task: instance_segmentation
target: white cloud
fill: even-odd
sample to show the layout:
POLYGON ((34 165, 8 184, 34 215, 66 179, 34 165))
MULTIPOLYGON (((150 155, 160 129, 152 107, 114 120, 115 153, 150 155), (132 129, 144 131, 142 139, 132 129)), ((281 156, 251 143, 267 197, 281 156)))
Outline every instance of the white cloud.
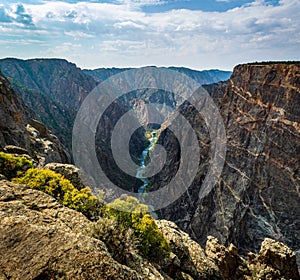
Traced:
MULTIPOLYGON (((195 68, 219 67, 213 64, 219 62, 220 67, 228 68, 244 59, 256 60, 263 59, 289 59, 298 54, 300 33, 300 0, 281 0, 279 5, 275 7, 258 0, 250 4, 224 12, 207 12, 187 10, 176 10, 160 13, 147 14, 131 5, 159 4, 163 2, 158 0, 120 0, 118 4, 83 2, 72 4, 63 2, 51 1, 36 5, 24 5, 25 12, 30 15, 37 30, 30 31, 32 36, 41 36, 50 43, 54 45, 52 52, 55 56, 68 55, 69 52, 76 50, 75 62, 84 65, 90 61, 101 66, 117 65, 168 64, 181 64, 195 68), (72 50, 72 40, 76 40, 75 44, 72 50)), ((0 23, 0 28, 8 28, 11 22, 0 23)), ((26 32, 24 36, 30 36, 26 32)), ((74 57, 73 53, 68 56, 74 57)))
POLYGON ((123 28, 133 28, 140 29, 144 30, 145 28, 145 26, 141 24, 139 24, 129 20, 130 21, 126 21, 118 22, 113 25, 114 27, 122 29, 123 28))
POLYGON ((64 32, 64 34, 78 39, 81 38, 93 38, 94 36, 90 34, 84 33, 86 32, 76 31, 70 31, 68 32, 64 32))
MULTIPOLYGON (((140 7, 150 5, 161 5, 166 3, 169 1, 159 0, 118 0, 117 2, 124 5, 130 6, 132 8, 140 7)), ((175 1, 177 0, 172 0, 175 1)))

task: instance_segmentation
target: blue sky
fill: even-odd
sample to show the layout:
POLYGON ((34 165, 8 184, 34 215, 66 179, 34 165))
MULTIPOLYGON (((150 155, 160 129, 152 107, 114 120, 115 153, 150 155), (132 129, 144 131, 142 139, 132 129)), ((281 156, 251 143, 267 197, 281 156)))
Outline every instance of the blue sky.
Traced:
POLYGON ((252 61, 271 60, 300 60, 300 0, 140 0, 48 1, 4 1, 0 5, 0 57, 17 57, 21 58, 52 57, 64 58, 75 63, 82 68, 142 66, 147 65, 170 66, 182 66, 198 69, 210 69, 215 68, 231 70, 235 64, 252 61))

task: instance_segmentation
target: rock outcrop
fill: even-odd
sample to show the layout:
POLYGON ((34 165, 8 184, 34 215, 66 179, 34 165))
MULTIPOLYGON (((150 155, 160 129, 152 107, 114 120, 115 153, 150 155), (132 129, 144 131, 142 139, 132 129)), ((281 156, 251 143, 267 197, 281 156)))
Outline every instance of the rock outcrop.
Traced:
POLYGON ((296 256, 294 252, 289 248, 280 242, 276 242, 272 239, 266 238, 261 245, 261 248, 259 254, 255 256, 250 253, 250 256, 248 256, 248 261, 250 269, 256 274, 255 276, 260 279, 295 279, 300 279, 299 272, 297 269, 296 260, 296 256))
POLYGON ((223 279, 234 280, 238 280, 242 279, 246 280, 255 279, 291 279, 296 280, 300 279, 299 273, 297 269, 296 256, 294 252, 284 244, 275 241, 271 239, 267 238, 262 242, 260 252, 257 254, 249 253, 246 260, 238 255, 238 249, 232 244, 228 247, 221 245, 217 239, 211 236, 208 236, 206 244, 206 254, 211 260, 215 261, 221 272, 223 279))
POLYGON ((218 268, 212 261, 208 260, 200 246, 189 238, 187 234, 180 231, 174 224, 161 221, 160 226, 165 234, 173 244, 175 254, 172 254, 171 258, 165 260, 169 271, 138 256, 132 256, 129 267, 121 264, 113 259, 102 241, 92 238, 89 234, 92 223, 80 213, 62 206, 52 197, 39 191, 31 189, 23 185, 16 184, 1 179, 0 184, 0 272, 3 279, 51 279, 59 277, 63 279, 185 279, 182 275, 192 274, 196 277, 187 279, 199 279, 198 273, 206 279, 222 279, 212 277, 220 275, 218 268), (178 262, 177 266, 172 262, 175 258, 178 262), (177 274, 176 278, 172 278, 174 270, 177 274))
POLYGON ((49 162, 66 162, 70 161, 59 140, 46 126, 39 122, 30 118, 30 114, 19 95, 15 93, 7 79, 0 73, 0 149, 2 149, 14 153, 14 151, 18 154, 22 153, 22 148, 24 154, 29 154, 36 161, 37 165, 42 165, 49 162), (16 147, 15 149, 11 147, 16 147))
MULTIPOLYGON (((224 121, 227 137, 227 152, 224 169, 218 182, 209 194, 203 198, 199 199, 199 192, 210 162, 210 139, 208 130, 203 120, 192 106, 187 104, 181 108, 181 113, 189 120, 197 134, 201 151, 200 165, 197 176, 185 195, 168 207, 160 211, 161 217, 173 221, 202 245, 206 243, 206 236, 212 235, 218 238, 222 244, 234 243, 239 248, 239 252, 245 255, 250 251, 258 252, 260 243, 267 237, 285 243, 295 251, 299 250, 300 197, 299 186, 300 160, 299 156, 300 152, 300 65, 295 63, 269 63, 271 64, 240 65, 235 68, 232 76, 228 82, 212 85, 206 87, 218 106, 224 121)), ((157 188, 169 182, 180 158, 180 149, 167 133, 162 133, 160 141, 170 152, 168 161, 169 167, 153 179, 153 188, 157 188)))
POLYGON ((248 274, 249 274, 247 266, 246 261, 241 258, 238 254, 237 248, 232 244, 227 248, 223 245, 219 244, 219 241, 215 238, 208 235, 206 245, 206 251, 207 256, 216 262, 221 271, 223 279, 242 279, 248 274))
POLYGON ((222 279, 220 271, 216 264, 210 259, 206 256, 204 251, 199 244, 192 240, 187 234, 182 231, 172 222, 164 220, 158 220, 157 222, 158 226, 161 230, 167 240, 169 240, 173 254, 172 261, 168 266, 168 271, 173 279, 185 279, 183 275, 187 277, 187 279, 209 279, 213 280, 222 279))
POLYGON ((75 166, 71 164, 51 163, 44 165, 45 170, 46 169, 49 169, 64 176, 64 178, 68 179, 76 188, 77 189, 79 190, 85 187, 85 185, 82 180, 80 176, 80 169, 75 166))
POLYGON ((157 221, 158 226, 170 244, 172 252, 169 257, 151 262, 135 253, 127 256, 126 265, 120 263, 114 259, 104 243, 90 236, 93 223, 80 213, 65 207, 60 204, 51 196, 23 185, 12 183, 1 177, 0 187, 0 279, 23 279, 125 279, 176 279, 180 280, 189 279, 215 280, 220 279, 243 279, 247 280, 270 279, 287 279, 299 280, 299 275, 297 269, 295 255, 288 247, 271 239, 264 240, 259 255, 250 254, 247 262, 237 255, 237 249, 232 245, 228 248, 221 246, 215 238, 209 237, 207 243, 206 252, 185 233, 178 228, 174 223, 162 220, 157 221))
POLYGON ((60 162, 65 163, 70 162, 70 156, 66 150, 63 147, 60 141, 57 136, 52 133, 45 125, 34 119, 30 119, 30 122, 26 126, 26 130, 29 135, 30 141, 30 154, 34 155, 38 162, 38 166, 41 167, 46 164, 52 162, 60 162))
POLYGON ((89 237, 85 233, 89 231, 90 223, 82 214, 64 207, 55 201, 55 199, 39 191, 32 190, 27 187, 11 183, 7 181, 0 181, 0 214, 1 218, 0 229, 0 270, 2 275, 2 279, 69 279, 143 279, 134 271, 114 261, 108 252, 103 242, 89 237))
POLYGON ((7 145, 11 145, 18 146, 27 147, 29 142, 29 135, 25 134, 24 136, 25 126, 29 121, 28 117, 26 115, 24 105, 21 99, 13 90, 11 86, 6 78, 0 74, 0 104, 1 108, 0 113, 0 147, 3 147, 7 145))

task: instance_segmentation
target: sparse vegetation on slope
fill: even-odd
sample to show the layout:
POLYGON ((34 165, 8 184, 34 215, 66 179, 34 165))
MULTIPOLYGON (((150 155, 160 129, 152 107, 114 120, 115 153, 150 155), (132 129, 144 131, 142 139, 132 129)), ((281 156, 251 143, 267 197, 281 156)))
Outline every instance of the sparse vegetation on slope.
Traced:
POLYGON ((300 61, 260 61, 262 62, 257 61, 255 62, 251 62, 246 64, 249 65, 263 65, 278 64, 293 64, 300 65, 300 61))
POLYGON ((148 211, 148 207, 142 204, 134 197, 127 196, 116 200, 110 203, 105 206, 105 212, 108 218, 115 220, 121 232, 124 230, 132 229, 134 235, 138 241, 137 248, 142 255, 151 259, 158 259, 169 255, 170 251, 170 247, 169 244, 164 237, 162 233, 155 222, 155 220, 148 211))
POLYGON ((137 199, 133 197, 125 197, 118 199, 104 206, 102 196, 95 196, 92 192, 90 188, 86 187, 79 190, 67 179, 64 176, 49 169, 42 169, 32 168, 32 162, 25 158, 11 155, 2 152, 0 155, 0 172, 15 183, 25 184, 34 189, 42 191, 50 195, 63 205, 82 213, 91 220, 99 220, 94 225, 92 231, 92 236, 105 241, 110 250, 120 262, 124 262, 127 253, 138 251, 147 258, 152 259, 168 256, 170 252, 170 246, 158 228, 153 217, 149 214, 147 206, 139 203, 137 199))
POLYGON ((102 199, 93 195, 90 188, 86 187, 80 190, 76 189, 67 178, 66 180, 62 175, 50 170, 46 169, 41 170, 36 168, 29 168, 22 177, 17 178, 13 178, 12 181, 18 183, 22 184, 26 184, 32 188, 42 191, 52 196, 58 200, 61 204, 82 213, 90 219, 94 219, 98 216, 100 211, 101 211, 102 199))
POLYGON ((96 219, 100 214, 101 208, 103 204, 101 196, 95 196, 89 187, 86 187, 79 190, 75 188, 71 182, 60 174, 57 173, 48 169, 41 169, 33 168, 33 162, 24 156, 16 156, 2 152, 0 152, 0 174, 4 175, 8 179, 16 183, 25 184, 34 189, 40 190, 52 196, 56 199, 63 205, 82 213, 90 219, 96 219))
POLYGON ((0 152, 0 170, 1 174, 5 176, 6 178, 10 180, 15 177, 19 176, 24 173, 27 169, 32 168, 33 164, 31 161, 26 158, 27 157, 21 156, 17 157, 3 152, 0 152))

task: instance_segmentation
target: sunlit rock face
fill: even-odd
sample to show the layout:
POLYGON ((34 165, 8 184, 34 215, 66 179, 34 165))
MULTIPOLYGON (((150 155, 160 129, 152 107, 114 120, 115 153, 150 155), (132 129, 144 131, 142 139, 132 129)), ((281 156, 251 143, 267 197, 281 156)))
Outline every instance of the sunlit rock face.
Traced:
MULTIPOLYGON (((63 206, 52 197, 40 191, 32 189, 25 185, 21 185, 10 182, 0 177, 0 279, 53 279, 57 278, 66 279, 169 279, 202 279, 209 280, 226 279, 230 280, 253 279, 299 279, 299 274, 297 270, 295 254, 285 245, 268 238, 263 241, 259 254, 250 253, 247 259, 243 259, 238 255, 236 247, 232 244, 228 247, 221 245, 217 239, 212 236, 208 236, 205 250, 172 222, 161 220, 157 221, 158 228, 169 243, 172 251, 169 255, 152 261, 140 255, 133 249, 124 252, 120 250, 126 257, 122 263, 116 258, 114 253, 107 248, 105 239, 95 239, 91 231, 94 224, 82 214, 63 206)), ((122 244, 116 242, 117 249, 122 248, 122 244)), ((109 219, 103 219, 107 224, 109 219)))
POLYGON ((32 112, 26 107, 21 98, 13 89, 8 80, 0 73, 0 150, 4 150, 11 153, 23 153, 31 155, 36 162, 37 165, 42 165, 49 162, 68 162, 69 160, 67 153, 64 150, 58 138, 43 124, 31 118, 32 112), (23 149, 18 149, 19 146, 23 149))
MULTIPOLYGON (((162 217, 176 222, 180 227, 192 235, 194 239, 204 245, 207 235, 214 235, 224 244, 231 242, 237 245, 242 253, 252 250, 258 251, 260 242, 267 236, 287 244, 295 251, 299 250, 300 196, 299 186, 300 140, 300 65, 295 63, 271 63, 267 64, 238 65, 228 82, 215 84, 205 87, 214 99, 223 118, 227 136, 227 153, 223 171, 216 185, 206 197, 200 199, 198 194, 210 163, 210 143, 209 132, 202 118, 191 105, 186 105, 181 108, 181 113, 188 118, 197 134, 201 151, 199 171, 193 183, 182 197, 168 207, 159 211, 162 217)), ((171 136, 165 131, 161 136, 160 142, 170 149, 169 169, 154 178, 153 187, 157 188, 169 182, 173 175, 172 170, 179 164, 180 152, 178 147, 171 136)))

